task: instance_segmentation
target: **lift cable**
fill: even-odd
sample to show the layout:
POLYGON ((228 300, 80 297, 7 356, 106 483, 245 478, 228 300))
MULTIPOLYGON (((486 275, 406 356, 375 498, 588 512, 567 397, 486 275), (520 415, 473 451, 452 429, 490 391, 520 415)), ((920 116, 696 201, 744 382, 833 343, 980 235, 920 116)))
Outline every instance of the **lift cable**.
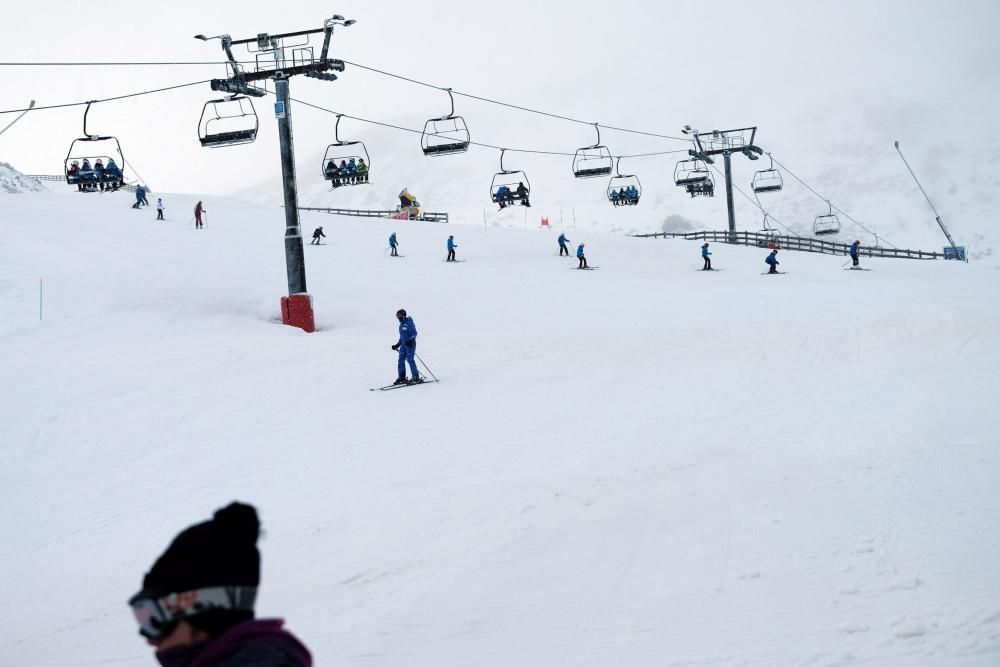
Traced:
MULTIPOLYGON (((198 81, 132 93, 101 99, 69 103, 40 106, 35 106, 33 110, 40 110, 72 107, 120 100, 128 98, 158 93, 188 87, 210 83, 212 79, 198 81)), ((0 110, 0 114, 16 113, 26 111, 29 109, 14 109, 12 110, 0 110)))
MULTIPOLYGON (((422 134, 421 130, 414 129, 341 113, 334 110, 310 103, 298 98, 290 98, 296 103, 335 115, 340 115, 344 117, 366 123, 399 130, 416 134, 422 134)), ((478 142, 470 141, 470 145, 497 150, 505 150, 512 152, 573 157, 576 153, 570 152, 549 151, 543 150, 510 148, 478 142)), ((616 156, 612 157, 633 158, 648 157, 680 153, 687 153, 687 148, 675 150, 616 156)))
MULTIPOLYGON (((453 94, 488 103, 571 122, 593 126, 594 122, 561 115, 532 108, 526 107, 451 89, 453 94)), ((437 90, 445 91, 449 89, 422 81, 389 72, 350 61, 345 60, 344 62, 355 67, 437 90)), ((690 144, 690 138, 680 137, 601 124, 597 124, 602 128, 629 133, 681 141, 690 144)))
POLYGON ((774 163, 780 166, 786 172, 815 195, 843 215, 855 225, 872 235, 877 239, 882 241, 893 248, 898 247, 888 241, 884 236, 878 235, 859 222, 848 213, 841 208, 831 203, 831 201, 823 196, 807 183, 790 170, 782 163, 774 158, 774 163))
MULTIPOLYGON (((154 66, 187 66, 224 65, 233 64, 227 61, 138 61, 130 62, 96 61, 88 62, 0 62, 0 67, 66 66, 98 66, 105 67, 154 66)), ((544 111, 539 109, 522 106, 455 90, 451 90, 453 94, 496 105, 566 121, 593 126, 593 122, 544 111)), ((358 68, 419 85, 447 92, 447 88, 351 61, 344 60, 343 62, 358 68)), ((622 132, 673 140, 689 143, 691 139, 676 136, 609 125, 598 124, 601 128, 622 132)), ((238 64, 256 64, 256 61, 237 61, 238 64)))

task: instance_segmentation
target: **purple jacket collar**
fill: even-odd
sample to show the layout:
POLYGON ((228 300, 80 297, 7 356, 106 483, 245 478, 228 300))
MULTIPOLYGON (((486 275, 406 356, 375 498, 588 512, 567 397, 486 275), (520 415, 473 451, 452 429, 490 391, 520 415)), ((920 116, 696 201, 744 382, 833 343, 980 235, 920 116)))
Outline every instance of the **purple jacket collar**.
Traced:
POLYGON ((312 667, 311 656, 307 648, 294 636, 283 628, 284 619, 257 619, 237 625, 215 639, 200 645, 180 647, 157 653, 156 656, 163 667, 215 667, 223 664, 235 654, 242 651, 253 651, 254 645, 271 649, 278 649, 303 667, 312 667))

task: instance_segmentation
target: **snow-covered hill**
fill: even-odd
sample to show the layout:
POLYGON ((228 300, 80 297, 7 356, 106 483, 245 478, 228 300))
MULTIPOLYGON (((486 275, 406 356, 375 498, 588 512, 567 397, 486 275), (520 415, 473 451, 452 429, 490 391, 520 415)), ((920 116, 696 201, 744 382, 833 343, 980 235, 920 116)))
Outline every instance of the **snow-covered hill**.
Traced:
POLYGON ((47 190, 38 180, 26 176, 18 171, 12 166, 5 162, 0 162, 0 193, 7 193, 9 194, 27 192, 43 192, 47 190))
MULTIPOLYGON (((837 138, 812 138, 786 130, 769 134, 762 126, 756 141, 842 210, 879 236, 879 241, 902 248, 937 249, 947 243, 930 210, 896 152, 888 128, 866 128, 847 151, 837 138)), ((479 224, 495 221, 496 206, 490 203, 490 181, 499 168, 498 151, 474 147, 466 154, 429 158, 420 152, 419 136, 354 122, 347 137, 365 141, 372 165, 371 185, 333 190, 320 178, 323 152, 308 148, 323 141, 310 134, 299 134, 298 179, 301 205, 383 209, 393 207, 403 186, 415 193, 428 210, 448 211, 456 222, 479 224)), ((605 199, 609 178, 573 179, 570 157, 508 153, 505 158, 507 168, 523 169, 530 181, 533 207, 516 218, 508 215, 496 221, 503 225, 537 227, 542 217, 606 234, 727 228, 727 216, 721 157, 717 165, 715 198, 691 198, 672 182, 675 163, 688 157, 683 154, 621 160, 621 172, 638 175, 644 191, 639 207, 615 208, 605 199)), ((994 222, 1000 213, 1000 161, 995 153, 996 140, 984 140, 985 148, 909 142, 902 124, 903 149, 927 187, 957 243, 967 245, 971 259, 989 258, 998 241, 994 222)), ((783 191, 759 195, 759 201, 783 226, 770 222, 782 232, 811 236, 814 217, 829 212, 826 204, 785 171, 783 191)), ((734 183, 750 196, 735 192, 738 229, 757 231, 763 227, 763 216, 753 201, 749 185, 755 171, 769 167, 767 156, 753 163, 739 155, 733 159, 734 183)), ((601 136, 615 153, 687 150, 688 144, 659 140, 638 141, 622 133, 606 132, 601 136)), ((281 204, 278 183, 272 179, 241 190, 240 196, 271 204, 281 204)), ((830 239, 848 243, 857 238, 871 246, 877 239, 842 214, 842 233, 830 239)), ((988 138, 996 133, 985 126, 981 134, 988 138)))
MULTIPOLYGON (((286 616, 323 665, 797 665, 982 666, 1000 661, 999 415, 994 408, 1000 364, 997 272, 989 263, 870 261, 865 272, 842 270, 843 258, 783 252, 783 276, 766 276, 759 249, 713 246, 716 272, 701 272, 697 243, 620 237, 568 229, 599 270, 582 273, 557 256, 553 232, 304 216, 307 231, 322 223, 329 238, 323 247, 306 246, 307 273, 321 331, 309 335, 274 322, 285 283, 282 211, 228 199, 163 194, 168 220, 130 207, 130 194, 0 196, 0 421, 5 425, 0 454, 0 588, 3 600, 0 664, 154 664, 150 649, 137 635, 125 602, 175 532, 236 497, 259 505, 265 528, 261 614, 286 616), (420 331, 418 352, 442 382, 388 393, 367 391, 395 377, 395 309, 407 307, 420 331), (188 223, 195 200, 206 200, 207 227, 197 232, 188 223), (448 233, 456 234, 461 264, 442 262, 448 233), (384 254, 390 229, 400 234, 402 260, 384 254)), ((431 189, 411 177, 406 183, 433 209, 431 189)), ((496 222, 515 227, 519 210, 496 222)))

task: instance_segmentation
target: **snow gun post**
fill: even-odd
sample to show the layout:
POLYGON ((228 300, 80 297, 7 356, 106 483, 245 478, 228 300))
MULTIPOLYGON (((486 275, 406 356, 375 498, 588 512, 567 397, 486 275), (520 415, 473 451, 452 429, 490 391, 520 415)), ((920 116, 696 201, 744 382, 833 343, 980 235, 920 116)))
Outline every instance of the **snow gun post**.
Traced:
POLYGON ((315 328, 312 299, 307 290, 304 263, 304 251, 298 210, 289 85, 291 76, 303 74, 308 77, 331 82, 337 79, 335 72, 345 71, 344 61, 328 57, 334 28, 338 25, 346 27, 356 23, 337 14, 325 20, 322 28, 279 34, 259 33, 253 38, 234 40, 227 34, 210 37, 200 34, 194 38, 206 41, 219 38, 227 59, 227 78, 211 80, 211 89, 235 95, 261 97, 267 93, 253 83, 270 79, 275 84, 275 116, 278 123, 285 217, 285 248, 288 296, 281 298, 282 322, 311 333, 315 328), (245 69, 232 53, 233 46, 244 46, 255 59, 252 71, 245 69), (317 57, 309 44, 311 37, 323 34, 323 44, 317 57))

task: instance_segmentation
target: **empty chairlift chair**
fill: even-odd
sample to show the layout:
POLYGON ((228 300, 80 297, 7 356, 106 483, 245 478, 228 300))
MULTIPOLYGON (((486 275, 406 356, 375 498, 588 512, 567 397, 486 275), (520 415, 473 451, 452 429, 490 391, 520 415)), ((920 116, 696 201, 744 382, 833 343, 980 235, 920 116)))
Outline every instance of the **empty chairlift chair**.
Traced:
POLYGON ((425 124, 421 139, 421 145, 423 153, 428 156, 439 156, 459 153, 467 151, 470 143, 470 134, 463 118, 454 114, 454 101, 451 89, 447 89, 451 103, 451 112, 444 117, 429 119, 425 124))
POLYGON ((763 193, 776 192, 782 190, 783 182, 780 172, 774 168, 773 159, 771 157, 771 166, 767 169, 756 172, 752 180, 751 187, 755 193, 763 193))
POLYGON ((503 208, 518 202, 525 206, 530 206, 529 196, 530 192, 530 183, 525 173, 519 170, 508 170, 504 168, 503 157, 506 149, 501 149, 500 170, 493 178, 491 185, 491 201, 498 204, 503 208))
POLYGON ((680 160, 675 167, 674 178, 676 185, 685 189, 692 197, 699 196, 714 197, 714 179, 707 165, 702 159, 680 160))
POLYGON ((81 192, 94 192, 108 190, 116 190, 123 185, 125 160, 117 137, 91 134, 87 131, 87 117, 92 102, 88 102, 84 115, 84 136, 71 142, 64 164, 64 174, 69 185, 76 185, 81 192))
POLYGON ((204 106, 199 125, 199 139, 202 146, 211 148, 231 146, 251 143, 255 140, 259 125, 258 118, 251 100, 244 96, 234 95, 225 98, 207 101, 204 106))
POLYGON ((637 205, 641 195, 642 188, 637 176, 620 174, 620 158, 617 158, 615 166, 615 175, 610 179, 608 187, 608 199, 613 205, 618 206, 637 205))
POLYGON ((841 224, 837 215, 832 212, 832 204, 827 200, 829 208, 828 214, 817 216, 814 222, 813 231, 815 235, 830 235, 839 233, 841 229, 841 224))
POLYGON ((594 145, 580 148, 575 152, 572 167, 575 178, 585 178, 605 176, 610 175, 612 170, 612 157, 608 148, 600 143, 599 125, 595 122, 594 126, 597 133, 597 141, 594 145))
POLYGON ((330 181, 333 189, 345 186, 370 184, 370 177, 371 161, 364 143, 360 141, 344 141, 339 139, 339 124, 343 114, 338 114, 335 126, 335 143, 329 145, 325 152, 321 167, 324 180, 330 181))

